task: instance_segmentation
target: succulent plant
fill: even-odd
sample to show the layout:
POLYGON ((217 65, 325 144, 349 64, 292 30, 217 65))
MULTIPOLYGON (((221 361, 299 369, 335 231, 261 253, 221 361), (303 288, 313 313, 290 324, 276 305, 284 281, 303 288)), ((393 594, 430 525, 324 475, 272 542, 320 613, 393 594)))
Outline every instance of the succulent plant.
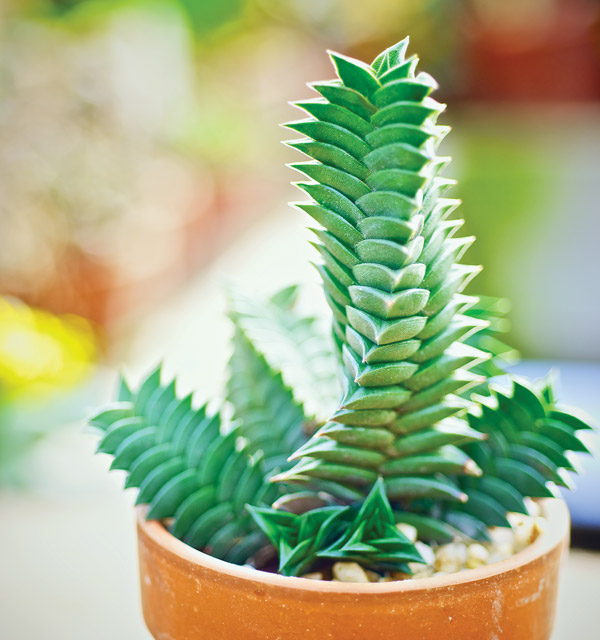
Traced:
POLYGON ((537 385, 514 379, 510 390, 491 385, 491 398, 481 398, 467 416, 472 428, 486 434, 487 438, 483 443, 471 443, 464 446, 464 451, 477 463, 483 474, 475 478, 461 478, 459 484, 469 498, 463 505, 448 507, 443 519, 470 534, 473 526, 485 537, 485 526, 509 526, 506 516, 507 512, 528 513, 524 497, 542 498, 555 496, 552 486, 570 487, 569 479, 564 472, 576 470, 565 453, 569 452, 590 453, 576 432, 592 428, 587 417, 578 417, 576 410, 556 405, 551 378, 537 385))
POLYGON ((315 246, 323 261, 317 266, 332 315, 332 332, 329 341, 316 318, 300 316, 295 307, 297 287, 288 287, 265 301, 235 289, 230 294, 230 317, 235 327, 224 411, 210 414, 205 406, 194 410, 191 397, 177 399, 174 383, 162 385, 160 367, 134 392, 122 381, 117 402, 90 420, 102 432, 99 451, 114 455, 112 467, 128 472, 127 487, 139 487, 138 503, 148 504, 147 517, 165 520, 173 534, 189 544, 231 562, 256 564, 257 553, 270 541, 279 555, 279 572, 296 576, 313 567, 344 558, 371 569, 410 572, 410 564, 422 560, 417 548, 396 524, 414 526, 420 540, 442 542, 457 538, 486 539, 490 526, 510 526, 507 512, 527 513, 527 498, 553 496, 556 486, 568 486, 566 471, 574 470, 568 452, 588 452, 577 434, 591 427, 588 418, 557 404, 551 379, 536 383, 514 379, 506 390, 493 380, 516 355, 501 339, 506 326, 507 301, 463 295, 463 289, 480 268, 458 263, 473 239, 455 237, 463 221, 450 218, 459 202, 443 195, 454 182, 439 175, 450 159, 438 156, 436 148, 449 129, 435 123, 443 107, 429 96, 437 84, 429 75, 416 71, 417 57, 406 57, 406 39, 378 56, 371 66, 331 52, 339 79, 311 85, 322 97, 297 103, 311 117, 287 126, 308 137, 290 144, 312 159, 294 166, 310 179, 297 184, 312 200, 297 205, 317 222, 315 246))
POLYGON ((233 418, 238 424, 238 433, 246 441, 249 452, 264 455, 264 466, 266 471, 289 466, 287 460, 290 452, 306 441, 305 428, 309 423, 300 404, 296 402, 290 390, 283 381, 281 373, 271 370, 264 356, 258 352, 253 344, 237 326, 233 338, 233 353, 229 364, 230 376, 227 383, 227 396, 233 407, 233 418))
POLYGON ((293 455, 300 463, 278 478, 299 481, 312 476, 367 490, 380 475, 384 475, 388 496, 396 501, 423 497, 462 502, 464 494, 439 473, 454 474, 480 473, 475 463, 469 464, 455 446, 485 438, 457 416, 464 414, 470 404, 457 395, 478 380, 468 370, 488 358, 487 353, 465 344, 466 338, 486 326, 482 320, 466 313, 477 301, 460 293, 480 268, 457 263, 474 238, 455 238, 462 221, 448 219, 459 203, 442 195, 454 182, 438 175, 450 159, 437 156, 436 148, 449 129, 435 124, 444 107, 429 96, 437 85, 428 74, 416 72, 417 58, 405 58, 406 40, 382 53, 371 66, 331 53, 339 80, 311 85, 323 97, 296 103, 312 117, 287 126, 311 138, 290 143, 314 160, 293 166, 313 180, 297 184, 312 200, 298 205, 324 228, 315 231, 323 264, 319 266, 325 293, 333 314, 333 334, 343 362, 345 390, 338 410, 310 441, 293 455))
POLYGON ((271 504, 278 496, 278 488, 270 482, 261 458, 252 456, 249 447, 239 446, 240 436, 235 429, 224 433, 220 413, 208 413, 206 405, 194 409, 191 395, 178 399, 174 382, 161 385, 161 369, 157 368, 142 383, 137 391, 132 391, 122 379, 117 401, 91 418, 89 423, 102 432, 97 452, 111 454, 114 458, 110 468, 124 470, 127 474, 125 488, 138 488, 136 504, 148 505, 147 518, 152 519, 173 519, 170 529, 173 534, 191 546, 208 550, 216 556, 234 562, 243 563, 266 542, 246 510, 246 504, 271 504))
POLYGON ((338 367, 331 350, 330 340, 324 333, 318 318, 297 313, 299 286, 289 286, 277 292, 268 301, 248 292, 244 292, 230 287, 228 298, 230 311, 229 315, 237 331, 244 335, 273 370, 281 372, 283 381, 292 392, 296 401, 302 405, 307 416, 311 419, 324 420, 335 410, 339 397, 338 367))
POLYGON ((312 509, 300 514, 296 514, 271 508, 249 507, 250 512, 257 523, 277 548, 279 556, 279 572, 285 575, 298 575, 322 559, 353 560, 366 564, 373 569, 390 569, 410 573, 408 562, 423 562, 423 559, 412 543, 396 526, 394 515, 386 495, 383 483, 379 478, 363 503, 352 508, 345 506, 325 506, 312 509))

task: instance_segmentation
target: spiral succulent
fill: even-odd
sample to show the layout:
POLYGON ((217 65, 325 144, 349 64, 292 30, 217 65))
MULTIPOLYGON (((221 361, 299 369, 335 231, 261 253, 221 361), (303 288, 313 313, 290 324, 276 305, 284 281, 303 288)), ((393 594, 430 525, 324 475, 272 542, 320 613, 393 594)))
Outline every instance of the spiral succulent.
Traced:
POLYGON ((191 395, 179 399, 175 392, 175 383, 162 385, 160 366, 146 378, 135 393, 122 379, 117 401, 89 419, 90 424, 102 432, 97 451, 114 456, 111 468, 127 471, 126 488, 138 488, 136 503, 148 505, 147 519, 174 519, 170 529, 174 535, 193 547, 208 550, 215 556, 236 563, 243 563, 266 542, 246 510, 246 504, 270 504, 278 497, 279 489, 269 482, 261 460, 251 456, 247 447, 237 447, 240 435, 235 429, 223 434, 220 415, 207 413, 206 405, 193 409, 191 395))
POLYGON ((466 443, 463 450, 476 462, 483 473, 479 478, 460 478, 459 484, 468 497, 466 503, 459 505, 447 505, 441 518, 472 537, 484 537, 489 526, 509 526, 506 512, 528 513, 524 497, 539 498, 555 496, 555 486, 570 487, 566 472, 576 470, 566 453, 590 453, 577 432, 592 429, 586 416, 578 416, 576 411, 556 404, 551 379, 536 385, 523 380, 513 380, 511 390, 492 386, 490 398, 480 398, 467 417, 472 427, 488 436, 484 443, 466 443))
POLYGON ((407 39, 382 53, 370 66, 331 52, 339 79, 312 85, 321 97, 297 104, 311 117, 287 125, 307 138, 289 143, 312 159, 292 166, 310 178, 297 184, 312 199, 297 205, 317 222, 315 246, 323 261, 317 266, 332 315, 332 344, 328 347, 315 318, 302 317, 294 309, 297 287, 287 287, 265 302, 235 290, 230 295, 230 317, 235 328, 226 394, 227 411, 210 414, 205 406, 193 409, 191 396, 177 398, 174 382, 163 385, 159 367, 134 391, 122 380, 117 402, 90 419, 102 434, 98 450, 114 457, 112 468, 127 471, 126 487, 139 488, 137 503, 148 504, 147 517, 165 520, 174 535, 190 545, 232 562, 245 564, 269 540, 279 553, 279 571, 296 576, 313 566, 342 559, 360 563, 366 568, 409 572, 411 563, 420 561, 418 549, 395 525, 402 522, 416 529, 419 540, 445 542, 457 537, 485 539, 491 526, 510 526, 509 512, 527 512, 526 498, 552 496, 556 486, 569 484, 565 472, 573 470, 569 452, 587 453, 578 433, 591 427, 588 418, 557 404, 550 379, 538 385, 515 379, 507 392, 488 379, 499 374, 516 353, 501 340, 507 308, 503 300, 465 296, 463 290, 480 268, 458 262, 473 239, 455 236, 463 221, 451 217, 459 202, 443 195, 454 182, 439 175, 450 159, 437 156, 438 145, 449 129, 436 123, 443 106, 430 97, 437 84, 429 75, 416 71, 417 57, 406 57, 407 39), (221 418, 232 412, 231 424, 221 418))
POLYGON ((296 205, 319 223, 317 248, 323 260, 319 268, 327 300, 333 314, 333 334, 343 362, 346 385, 339 409, 308 443, 292 455, 300 462, 278 479, 300 481, 315 477, 367 490, 381 473, 390 499, 434 498, 461 502, 467 497, 438 474, 477 474, 481 471, 456 445, 485 438, 460 418, 469 405, 457 395, 479 379, 467 370, 486 359, 487 354, 463 342, 487 324, 465 312, 477 301, 460 293, 480 268, 457 263, 474 238, 454 237, 463 221, 448 219, 459 203, 442 195, 453 182, 438 174, 450 159, 437 156, 436 148, 449 129, 435 124, 443 106, 430 97, 437 84, 427 73, 416 72, 417 58, 405 58, 406 40, 380 54, 371 67, 331 52, 339 80, 311 85, 322 97, 296 104, 312 117, 287 125, 310 138, 289 143, 313 159, 293 166, 313 180, 297 184, 312 200, 296 205))
POLYGON ((233 337, 233 352, 229 364, 229 377, 227 383, 227 397, 233 408, 233 418, 238 423, 237 431, 247 444, 248 452, 264 455, 264 467, 266 472, 288 467, 289 453, 307 440, 304 430, 309 421, 305 416, 301 405, 296 402, 291 391, 285 384, 279 371, 271 369, 266 360, 237 325, 233 337))

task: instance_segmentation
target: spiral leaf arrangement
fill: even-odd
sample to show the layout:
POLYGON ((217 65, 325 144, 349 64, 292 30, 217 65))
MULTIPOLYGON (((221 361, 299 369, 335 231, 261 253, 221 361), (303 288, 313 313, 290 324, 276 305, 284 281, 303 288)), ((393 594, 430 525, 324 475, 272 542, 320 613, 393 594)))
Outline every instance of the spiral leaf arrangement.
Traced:
POLYGON ((321 97, 298 103, 310 118, 287 125, 307 138, 289 143, 312 159, 293 166, 310 179, 297 184, 311 199, 297 205, 317 222, 315 246, 323 261, 317 266, 332 315, 333 340, 329 346, 315 318, 299 316, 294 307, 298 288, 290 286, 264 302, 239 291, 230 292, 230 317, 235 327, 225 402, 234 415, 231 424, 222 418, 230 411, 212 413, 175 394, 175 383, 162 384, 160 367, 147 377, 135 392, 122 379, 117 401, 90 420, 102 435, 98 450, 114 457, 112 468, 127 472, 126 486, 139 488, 137 503, 148 505, 147 517, 163 520, 174 535, 190 545, 236 564, 250 562, 269 540, 279 553, 279 572, 298 576, 311 567, 342 559, 359 562, 367 568, 409 572, 409 564, 422 560, 415 546, 395 526, 397 522, 415 526, 420 540, 444 542, 459 537, 485 539, 491 526, 510 526, 507 512, 527 512, 526 498, 552 496, 555 487, 568 485, 566 471, 574 471, 569 452, 588 453, 578 433, 591 427, 588 419, 557 404, 550 379, 540 385, 514 380, 508 392, 489 382, 516 354, 504 341, 506 301, 466 296, 461 292, 480 268, 458 262, 473 239, 455 237, 463 221, 450 218, 459 203, 443 194, 454 182, 439 175, 450 159, 437 156, 437 146, 449 130, 435 122, 443 107, 429 96, 437 85, 429 75, 416 71, 417 57, 406 57, 406 39, 377 57, 371 66, 331 52, 339 79, 312 85, 321 97))
POLYGON ((261 460, 251 456, 248 449, 238 447, 239 434, 235 430, 222 434, 220 414, 208 414, 206 405, 193 409, 191 395, 179 399, 175 392, 175 383, 161 385, 161 369, 157 368, 142 383, 135 393, 122 380, 118 401, 91 418, 89 423, 102 432, 97 451, 114 456, 111 468, 127 472, 126 488, 138 488, 137 504, 148 504, 147 518, 152 519, 172 518, 171 533, 193 547, 208 550, 212 555, 236 563, 243 563, 264 544, 265 540, 246 510, 246 504, 271 504, 278 496, 278 488, 269 482, 261 460))
POLYGON ((592 429, 587 418, 578 416, 572 409, 561 407, 555 403, 551 381, 547 381, 540 389, 525 381, 513 380, 511 390, 491 388, 492 395, 488 398, 480 398, 473 411, 469 412, 468 417, 471 427, 487 435, 485 443, 471 443, 464 446, 465 452, 476 462, 483 473, 481 477, 460 479, 460 486, 469 499, 463 505, 447 507, 442 519, 473 537, 484 537, 489 526, 510 526, 506 517, 507 512, 528 513, 524 497, 540 498, 554 496, 553 486, 570 486, 565 471, 576 471, 567 452, 590 453, 578 436, 578 431, 592 429))
POLYGON ((306 441, 304 429, 309 422, 305 416, 301 405, 294 400, 292 393, 283 381, 281 373, 270 368, 264 356, 259 353, 240 328, 236 326, 233 338, 233 353, 229 363, 229 378, 227 384, 227 396, 234 409, 233 417, 239 423, 238 432, 246 441, 248 450, 253 453, 261 453, 264 457, 264 467, 267 472, 289 466, 287 460, 289 453, 306 441))
POLYGON ((308 418, 324 419, 336 408, 339 397, 339 386, 337 378, 337 365, 331 353, 330 342, 319 329, 319 323, 316 317, 301 315, 296 311, 298 286, 289 286, 279 291, 269 299, 265 300, 235 288, 228 290, 229 315, 235 326, 253 345, 256 352, 262 355, 270 368, 281 373, 284 384, 288 386, 297 402, 302 405, 308 418))
POLYGON ((309 442, 292 456, 301 461, 278 479, 300 481, 315 477, 366 489, 381 475, 385 477, 388 496, 394 499, 434 498, 461 502, 467 497, 440 474, 478 474, 480 469, 456 446, 485 437, 457 417, 469 406, 457 395, 478 379, 467 370, 487 358, 487 353, 464 344, 464 340, 487 325, 465 312, 477 301, 460 293, 480 268, 457 263, 473 239, 454 237, 463 221, 448 219, 458 202, 441 195, 452 182, 438 175, 449 159, 437 156, 436 148, 449 129, 435 124, 443 106, 429 97, 437 84, 428 74, 416 72, 417 58, 405 58, 406 40, 378 56, 371 67, 331 52, 339 80, 311 85, 322 97, 296 104, 312 117, 287 125, 310 138, 289 143, 313 159, 293 166, 313 180, 297 184, 312 200, 297 205, 321 225, 315 232, 323 262, 319 267, 325 294, 333 314, 333 333, 343 361, 346 389, 339 409, 309 442))
POLYGON ((541 383, 533 384, 524 380, 513 380, 511 388, 489 387, 489 396, 478 396, 467 416, 471 427, 486 435, 486 440, 466 444, 461 448, 468 457, 476 462, 483 473, 478 477, 459 476, 455 481, 457 488, 465 493, 467 499, 462 505, 430 500, 411 504, 411 511, 396 511, 396 520, 416 526, 420 538, 444 543, 459 535, 481 540, 489 540, 488 531, 492 526, 509 527, 508 512, 528 514, 526 498, 554 497, 556 486, 569 487, 569 480, 566 471, 576 471, 571 459, 571 453, 590 453, 579 437, 579 432, 592 429, 589 419, 573 409, 556 404, 551 378, 541 383))

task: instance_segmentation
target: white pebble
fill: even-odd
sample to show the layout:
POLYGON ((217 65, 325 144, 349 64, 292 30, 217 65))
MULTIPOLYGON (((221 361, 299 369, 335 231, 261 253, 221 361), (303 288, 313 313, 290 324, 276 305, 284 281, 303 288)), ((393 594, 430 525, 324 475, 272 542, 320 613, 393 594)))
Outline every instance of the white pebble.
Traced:
POLYGON ((311 572, 313 573, 308 573, 301 576, 303 578, 314 580, 321 580, 325 579, 323 573, 319 572, 311 572))
POLYGON ((418 533, 416 528, 410 524, 404 523, 399 523, 395 526, 400 532, 407 537, 409 541, 413 543, 416 542, 418 533))
POLYGON ((528 517, 519 521, 517 525, 514 528, 514 548, 516 552, 520 551, 528 546, 534 540, 535 526, 535 519, 528 517))
POLYGON ((438 572, 449 573, 453 573, 458 571, 465 565, 467 557, 467 552, 466 545, 457 542, 440 546, 435 553, 435 558, 434 567, 438 572))
POLYGON ((507 518, 512 527, 514 528, 518 526, 524 522, 530 519, 530 515, 512 512, 507 513, 507 518))
POLYGON ((539 535, 540 535, 545 531, 547 520, 543 517, 536 517, 534 520, 534 536, 533 541, 535 541, 539 535))
POLYGON ((478 543, 472 543, 467 550, 467 556, 466 567, 471 569, 486 565, 489 558, 489 551, 482 545, 478 543))
POLYGON ((490 536, 492 544, 495 546, 508 544, 512 546, 514 542, 514 534, 512 529, 508 527, 491 527, 488 532, 490 536))
POLYGON ((434 551, 432 547, 420 541, 415 542, 415 547, 425 561, 426 565, 433 565, 435 559, 435 555, 434 551))
POLYGON ((432 576, 434 572, 432 567, 423 567, 421 564, 421 569, 413 574, 412 578, 415 579, 420 579, 427 578, 432 576))
POLYGON ((509 543, 501 543, 494 546, 490 551, 490 555, 488 560, 488 564, 492 564, 507 559, 513 555, 514 551, 513 545, 509 543))
POLYGON ((332 569, 333 579, 343 582, 368 583, 369 579, 363 568, 357 562, 338 562, 333 565, 332 569))

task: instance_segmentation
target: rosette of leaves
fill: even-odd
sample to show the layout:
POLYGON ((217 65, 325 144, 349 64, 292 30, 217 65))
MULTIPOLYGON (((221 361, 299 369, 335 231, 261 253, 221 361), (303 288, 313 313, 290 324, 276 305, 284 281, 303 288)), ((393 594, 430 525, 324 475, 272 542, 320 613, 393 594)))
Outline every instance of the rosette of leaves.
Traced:
POLYGON ((207 551, 216 557, 242 564, 264 544, 265 540, 246 510, 246 504, 271 504, 279 494, 279 488, 269 482, 260 456, 252 456, 249 447, 239 447, 240 434, 235 430, 224 433, 220 413, 209 414, 206 405, 194 409, 191 394, 183 398, 176 397, 175 382, 162 385, 160 366, 142 382, 138 390, 134 392, 122 379, 117 401, 91 418, 89 422, 102 433, 97 451, 114 457, 110 468, 126 471, 125 488, 138 488, 136 503, 148 505, 147 519, 173 519, 168 529, 177 537, 193 547, 207 551))
POLYGON ((310 510, 302 514, 296 514, 270 508, 249 507, 250 512, 258 525, 279 552, 279 572, 285 575, 300 575, 323 559, 339 561, 356 561, 371 569, 392 570, 410 573, 409 562, 424 562, 414 545, 396 526, 394 516, 385 492, 383 482, 379 479, 363 502, 355 507, 339 506, 326 506, 310 510))
POLYGON ((456 446, 485 438, 460 417, 470 405, 458 395, 480 378, 468 371, 488 355, 464 343, 467 338, 487 325, 466 312, 477 301, 460 293, 480 268, 458 263, 473 238, 455 237, 463 221, 449 219, 459 202, 442 196, 453 181, 440 177, 439 171, 450 159, 437 156, 436 148, 449 129, 435 124, 443 106, 429 97, 437 84, 428 74, 416 72, 417 58, 405 58, 406 40, 380 54, 371 66, 331 53, 339 79, 311 85, 322 97, 297 103, 311 118, 287 125, 309 138, 289 143, 313 159, 293 166, 311 179, 297 184, 312 200, 297 205, 321 226, 314 230, 322 263, 319 267, 327 300, 333 314, 333 334, 344 365, 345 391, 339 408, 319 432, 292 456, 300 462, 278 479, 300 481, 318 478, 365 490, 382 474, 390 499, 434 498, 460 502, 467 498, 446 476, 481 472, 456 446))

